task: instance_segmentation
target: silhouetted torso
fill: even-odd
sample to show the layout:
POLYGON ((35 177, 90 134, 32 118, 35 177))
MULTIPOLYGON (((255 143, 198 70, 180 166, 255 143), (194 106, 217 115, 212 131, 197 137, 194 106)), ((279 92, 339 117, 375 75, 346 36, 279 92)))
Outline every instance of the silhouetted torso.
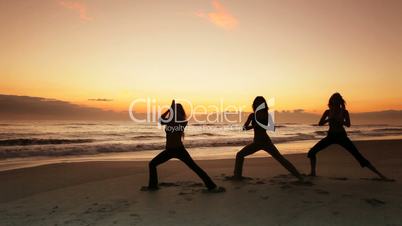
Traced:
POLYGON ((254 133, 254 141, 255 143, 264 144, 270 142, 270 139, 267 133, 265 128, 264 128, 259 124, 261 124, 264 126, 268 125, 268 115, 263 113, 257 113, 257 117, 255 117, 255 113, 252 113, 252 122, 254 133), (256 122, 256 118, 257 119, 259 123, 256 122))
POLYGON ((344 129, 345 113, 346 113, 344 109, 341 109, 337 110, 327 110, 328 119, 329 127, 328 133, 331 134, 346 134, 346 130, 344 129))
POLYGON ((176 148, 183 147, 182 139, 185 127, 186 127, 187 123, 188 122, 179 122, 181 123, 174 122, 170 122, 166 125, 165 129, 166 135, 166 149, 172 149, 176 148))

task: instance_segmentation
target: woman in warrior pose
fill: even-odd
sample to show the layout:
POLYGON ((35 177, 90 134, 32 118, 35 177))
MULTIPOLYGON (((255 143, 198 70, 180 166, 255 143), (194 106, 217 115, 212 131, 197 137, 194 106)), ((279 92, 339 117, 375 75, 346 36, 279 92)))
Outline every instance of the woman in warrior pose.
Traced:
POLYGON ((366 167, 372 171, 379 176, 382 180, 389 180, 382 174, 365 158, 362 155, 348 137, 346 132, 343 126, 350 127, 351 125, 348 111, 346 109, 346 105, 345 101, 339 93, 335 93, 330 97, 328 105, 329 109, 324 112, 319 122, 319 126, 324 126, 327 122, 329 125, 329 129, 326 137, 321 140, 315 145, 312 147, 308 153, 308 158, 310 158, 311 166, 311 171, 310 176, 316 176, 316 154, 320 151, 332 144, 338 144, 345 148, 348 152, 352 154, 356 160, 360 163, 361 167, 366 167))
POLYGON ((296 168, 286 159, 282 156, 278 150, 272 142, 266 131, 269 123, 268 105, 264 97, 258 95, 254 100, 252 107, 254 112, 249 115, 243 127, 243 130, 247 130, 254 129, 254 139, 252 143, 247 145, 237 153, 236 158, 233 179, 242 179, 242 171, 244 159, 245 157, 254 153, 260 150, 264 150, 287 169, 291 173, 301 181, 303 181, 303 178, 296 168))
POLYGON ((182 161, 200 177, 209 191, 221 192, 225 189, 221 187, 218 188, 217 186, 211 179, 193 160, 185 148, 182 142, 182 139, 184 135, 184 130, 187 125, 186 114, 182 105, 180 104, 176 104, 173 99, 170 109, 161 115, 160 122, 161 124, 167 126, 165 127, 166 137, 166 149, 163 151, 150 161, 149 166, 149 184, 146 190, 154 190, 158 189, 158 182, 157 171, 156 167, 172 158, 176 158, 182 161))

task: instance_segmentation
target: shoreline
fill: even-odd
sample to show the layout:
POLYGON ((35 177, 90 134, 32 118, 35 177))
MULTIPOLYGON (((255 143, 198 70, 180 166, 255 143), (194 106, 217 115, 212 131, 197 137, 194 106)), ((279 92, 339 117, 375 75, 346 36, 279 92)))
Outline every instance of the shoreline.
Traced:
MULTIPOLYGON (((122 152, 105 153, 89 155, 63 156, 52 157, 44 156, 17 158, 11 158, 0 160, 0 172, 4 171, 34 167, 52 164, 84 162, 111 161, 115 162, 124 161, 146 162, 151 160, 155 156, 163 150, 148 150, 144 151, 122 152)), ((244 146, 224 146, 220 147, 213 147, 191 148, 187 148, 194 160, 217 160, 234 159, 236 154, 244 146)), ((286 143, 279 143, 275 145, 283 155, 298 154, 308 153, 308 150, 319 140, 303 140, 286 143)), ((391 136, 386 138, 382 137, 378 139, 363 139, 353 140, 354 143, 377 141, 402 141, 402 140, 399 136, 395 137, 391 136)), ((267 153, 260 151, 249 157, 252 158, 260 158, 267 157, 267 153)))

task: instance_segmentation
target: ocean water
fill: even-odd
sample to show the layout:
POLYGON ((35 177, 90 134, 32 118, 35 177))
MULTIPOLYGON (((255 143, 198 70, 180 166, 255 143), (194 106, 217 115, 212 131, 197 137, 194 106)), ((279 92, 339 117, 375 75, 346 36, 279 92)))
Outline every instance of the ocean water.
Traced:
MULTIPOLYGON (((41 122, 6 122, 0 123, 0 165, 2 160, 14 158, 71 156, 94 155, 112 153, 119 153, 140 152, 152 150, 163 150, 165 143, 165 131, 156 124, 142 124, 131 122, 93 122, 71 121, 43 121, 41 122)), ((252 140, 253 131, 242 131, 240 124, 193 124, 187 126, 184 140, 185 146, 190 149, 196 148, 201 149, 205 148, 212 149, 219 147, 236 147, 245 145, 252 140)), ((279 124, 274 132, 268 132, 274 143, 279 144, 284 143, 291 144, 295 142, 307 141, 314 142, 325 136, 327 127, 320 127, 312 125, 298 124, 279 124)), ((380 125, 356 125, 347 129, 348 133, 352 140, 402 138, 402 126, 380 125)))

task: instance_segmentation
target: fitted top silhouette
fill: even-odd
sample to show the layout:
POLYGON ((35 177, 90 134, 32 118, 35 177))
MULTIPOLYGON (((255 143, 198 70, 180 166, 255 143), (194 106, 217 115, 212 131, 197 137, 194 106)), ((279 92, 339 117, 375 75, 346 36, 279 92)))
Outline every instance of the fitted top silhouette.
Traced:
POLYGON ((327 121, 329 125, 329 128, 328 133, 332 134, 336 133, 334 134, 346 133, 346 131, 344 127, 344 125, 349 127, 350 126, 350 122, 349 115, 348 111, 343 109, 333 110, 329 110, 329 109, 324 112, 324 113, 322 118, 320 122, 320 125, 324 125, 327 121))
POLYGON ((183 147, 182 139, 184 132, 185 128, 187 125, 187 121, 181 122, 174 122, 174 120, 171 120, 173 121, 167 123, 165 128, 166 138, 166 148, 169 149, 174 148, 183 147))
POLYGON ((268 116, 267 114, 258 112, 257 114, 253 113, 250 114, 247 120, 246 125, 247 127, 250 122, 254 131, 254 142, 257 143, 266 143, 271 140, 270 139, 266 131, 266 128, 262 127, 263 126, 267 126, 268 124, 268 116))

